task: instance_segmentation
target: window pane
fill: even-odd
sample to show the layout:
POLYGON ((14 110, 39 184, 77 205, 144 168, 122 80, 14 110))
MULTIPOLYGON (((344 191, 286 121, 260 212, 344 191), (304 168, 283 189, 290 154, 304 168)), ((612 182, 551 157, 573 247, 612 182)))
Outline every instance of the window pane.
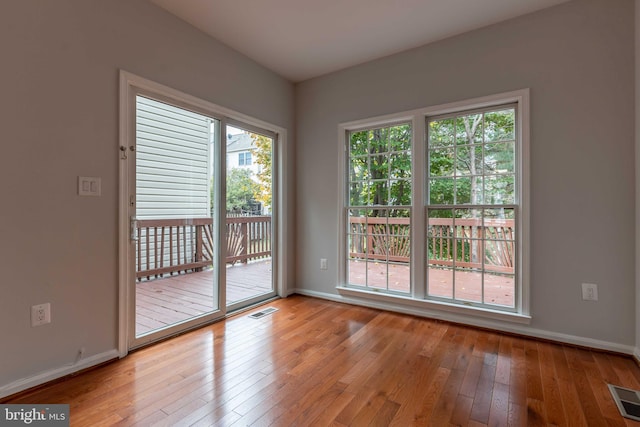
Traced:
POLYGON ((453 238, 453 211, 450 209, 429 209, 428 215, 427 232, 427 237, 438 237, 453 238))
POLYGON ((367 238, 366 234, 348 234, 349 242, 349 254, 350 258, 358 259, 362 259, 366 258, 367 250, 367 238))
POLYGON ((482 168, 483 164, 483 150, 482 145, 474 145, 472 146, 458 146, 456 152, 456 175, 473 175, 482 174, 483 170, 482 168))
POLYGON ((388 278, 389 290, 399 292, 408 293, 411 291, 410 282, 410 269, 409 265, 407 260, 407 262, 390 262, 388 269, 388 278))
POLYGON ((396 206, 403 205, 407 206, 411 204, 411 181, 407 180, 400 180, 396 181, 391 181, 390 198, 387 204, 396 206))
POLYGON ((389 157, 385 155, 377 155, 375 156, 370 156, 368 160, 370 169, 371 179, 377 180, 378 179, 389 179, 389 157))
POLYGON ((390 177, 395 179, 400 178, 407 179, 411 177, 411 158, 410 153, 404 152, 406 153, 398 153, 390 155, 390 177))
POLYGON ((363 155, 368 154, 368 140, 369 138, 368 131, 357 132, 351 133, 350 138, 350 143, 349 147, 351 156, 359 156, 363 155))
POLYGON ((480 113, 458 117, 456 121, 456 145, 472 144, 477 143, 483 143, 483 115, 480 113))
POLYGON ((515 140, 515 110, 512 108, 499 111, 489 112, 485 113, 485 141, 487 142, 496 141, 515 140))
POLYGON ((433 236, 428 239, 428 248, 429 264, 440 266, 453 266, 456 252, 455 245, 456 240, 439 236, 433 236))
POLYGON ((387 289, 387 285, 388 271, 387 272, 388 265, 385 258, 379 259, 375 258, 369 258, 366 263, 367 277, 367 286, 373 288, 383 289, 387 289))
POLYGON ((408 210, 402 210, 393 213, 398 216, 389 218, 388 219, 388 248, 389 248, 388 252, 391 260, 398 262, 408 262, 411 256, 410 245, 411 241, 410 224, 410 220, 408 210))
POLYGON ((492 272, 510 274, 514 274, 515 246, 514 241, 500 240, 485 240, 484 245, 484 259, 485 269, 492 272))
POLYGON ((457 299, 482 303, 482 270, 477 269, 458 268, 454 270, 455 282, 455 293, 454 297, 457 299))
POLYGON ((441 148, 439 149, 435 149, 429 150, 429 172, 430 176, 454 176, 454 148, 441 148))
POLYGON ((491 143, 485 145, 485 157, 484 162, 485 174, 506 173, 514 173, 515 157, 515 143, 510 142, 508 143, 491 143))
POLYGON ((449 209, 431 209, 428 211, 427 234, 427 261, 428 269, 427 273, 428 285, 428 295, 449 298, 453 298, 453 270, 450 268, 453 264, 454 255, 453 236, 453 211, 449 209))
POLYGON ((348 261, 348 283, 354 285, 366 286, 367 280, 366 260, 359 258, 350 258, 348 261))
POLYGON ((447 298, 453 298, 453 269, 436 265, 430 263, 428 267, 428 295, 431 296, 447 298))
POLYGON ((395 126, 390 128, 390 149, 393 151, 409 151, 411 148, 411 129, 410 125, 406 124, 404 125, 395 126))
POLYGON ((493 204, 497 205, 502 204, 515 204, 515 187, 514 183, 515 179, 514 175, 496 175, 494 176, 489 176, 485 178, 485 191, 484 204, 493 204))
POLYGON ((349 190, 349 201, 351 206, 364 206, 369 205, 369 187, 368 182, 364 182, 351 182, 349 190))
POLYGON ((454 204, 454 196, 455 180, 452 178, 442 178, 438 179, 434 178, 429 180, 429 202, 436 205, 441 204, 454 204))
POLYGON ((367 218, 366 211, 362 209, 350 209, 348 212, 348 218, 349 222, 348 227, 348 232, 358 234, 366 234, 367 230, 367 218))
POLYGON ((428 136, 429 134, 428 143, 429 147, 433 148, 442 147, 453 146, 455 142, 455 129, 454 125, 455 121, 452 117, 448 119, 435 120, 428 123, 428 136))
POLYGON ((456 261, 462 265, 478 268, 481 267, 482 251, 482 241, 477 239, 482 238, 482 210, 478 209, 455 209, 454 229, 456 250, 456 261))
POLYGON ((411 213, 410 209, 395 209, 389 211, 388 226, 388 257, 389 261, 388 272, 388 282, 389 290, 406 293, 410 292, 410 268, 411 246, 411 226, 410 219, 411 213))
POLYGON ((485 273, 484 277, 485 299, 485 303, 495 305, 510 307, 515 307, 515 279, 513 275, 496 274, 489 271, 485 273))
MULTIPOLYGON (((471 204, 471 193, 472 189, 471 184, 472 181, 471 178, 466 177, 456 179, 455 186, 455 204, 471 204)), ((474 188, 474 191, 477 191, 477 188, 474 188)))
POLYGON ((484 220, 485 238, 497 240, 509 240, 513 241, 515 238, 515 224, 514 220, 515 214, 515 210, 510 208, 504 208, 500 209, 484 209, 484 220))
POLYGON ((348 225, 348 259, 347 263, 348 277, 348 281, 350 284, 366 286, 366 259, 368 251, 367 224, 366 210, 354 209, 349 210, 348 225))
POLYGON ((350 158, 349 163, 349 181, 357 181, 369 179, 368 162, 368 157, 354 157, 350 158))
POLYGON ((380 209, 375 209, 370 211, 367 217, 367 231, 369 242, 369 249, 368 253, 386 257, 386 236, 388 233, 386 210, 380 209))
POLYGON ((369 154, 375 154, 388 153, 389 151, 388 135, 389 133, 387 128, 381 128, 370 131, 369 136, 370 136, 369 143, 369 154))
POLYGON ((379 205, 384 206, 388 205, 389 197, 388 181, 384 180, 385 181, 376 181, 372 182, 370 187, 369 204, 374 206, 379 205))

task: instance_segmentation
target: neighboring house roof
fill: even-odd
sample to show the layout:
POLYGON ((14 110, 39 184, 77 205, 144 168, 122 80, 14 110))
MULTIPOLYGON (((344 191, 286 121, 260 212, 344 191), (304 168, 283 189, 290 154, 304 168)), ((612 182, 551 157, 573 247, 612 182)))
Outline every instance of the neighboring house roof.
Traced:
POLYGON ((243 133, 242 134, 230 135, 232 134, 227 135, 227 153, 243 152, 248 151, 252 149, 253 140, 249 134, 243 133))

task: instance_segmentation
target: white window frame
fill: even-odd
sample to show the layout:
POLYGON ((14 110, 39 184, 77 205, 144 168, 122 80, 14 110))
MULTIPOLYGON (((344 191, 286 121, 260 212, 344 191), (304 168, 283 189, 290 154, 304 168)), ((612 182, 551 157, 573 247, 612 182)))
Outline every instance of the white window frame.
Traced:
POLYGON ((247 151, 245 152, 239 152, 238 155, 238 165, 241 166, 251 166, 252 164, 252 157, 251 152, 247 151))
POLYGON ((529 161, 530 157, 529 143, 530 125, 529 88, 465 100, 339 124, 338 129, 338 152, 340 169, 338 181, 340 198, 338 219, 339 231, 337 290, 346 298, 367 299, 382 307, 401 307, 404 311, 439 317, 446 311, 454 316, 461 315, 530 324, 530 269, 529 265, 530 243, 529 195, 530 175, 529 161), (515 307, 513 311, 473 306, 426 298, 426 224, 425 213, 427 205, 426 122, 427 117, 437 116, 477 109, 483 109, 505 104, 517 104, 516 127, 516 158, 517 204, 519 208, 516 231, 516 284, 515 307), (348 132, 359 129, 385 126, 407 120, 412 123, 412 150, 413 154, 412 187, 412 223, 411 274, 412 291, 410 297, 370 291, 348 286, 346 262, 347 237, 345 212, 348 207, 347 177, 348 163, 348 132))
MULTIPOLYGON (((412 211, 412 205, 394 205, 390 204, 382 205, 373 205, 351 206, 349 199, 349 194, 346 194, 346 204, 345 215, 348 215, 348 209, 379 210, 384 211, 396 209, 412 211)), ((399 121, 401 122, 389 123, 383 126, 372 126, 359 129, 348 129, 345 142, 348 145, 350 138, 349 134, 356 132, 375 130, 382 127, 387 128, 397 126, 410 125, 411 140, 414 140, 412 125, 412 121, 399 121)), ((379 287, 371 286, 368 277, 365 280, 365 285, 350 285, 353 286, 358 286, 364 289, 376 290, 377 289, 386 292, 406 296, 405 292, 389 289, 389 273, 387 269, 386 282, 387 289, 383 290, 379 287)), ((387 265, 387 266, 395 264, 390 259, 378 261, 387 265)), ((413 239, 413 225, 410 226, 409 240, 413 239)), ((408 150, 407 154, 413 158, 413 146, 408 150)), ((411 199, 413 202, 413 187, 411 190, 411 199)), ((409 270, 412 271, 411 259, 409 265, 409 270)), ((390 183, 392 180, 389 176, 386 180, 390 183)), ((390 152, 385 153, 388 155, 398 152, 390 152)), ((349 179, 346 179, 347 186, 350 182, 349 179)), ((347 145, 346 152, 350 151, 347 145)), ((347 154, 347 162, 350 160, 347 154)), ((413 176, 411 182, 413 186, 413 176)), ((413 214, 408 217, 412 218, 413 214)), ((347 239, 349 234, 348 232, 347 239)))

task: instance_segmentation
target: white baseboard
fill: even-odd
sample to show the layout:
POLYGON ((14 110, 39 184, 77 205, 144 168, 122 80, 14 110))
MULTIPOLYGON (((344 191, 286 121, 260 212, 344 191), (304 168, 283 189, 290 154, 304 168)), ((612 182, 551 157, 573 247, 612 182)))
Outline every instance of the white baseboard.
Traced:
POLYGON ((633 355, 636 360, 637 363, 640 364, 640 347, 636 347, 634 350, 634 351, 633 355))
POLYGON ((61 378, 65 376, 111 360, 119 358, 119 352, 115 349, 79 360, 76 364, 66 365, 46 371, 40 373, 30 377, 20 379, 8 384, 0 386, 0 398, 6 397, 20 392, 46 383, 53 380, 61 378))
POLYGON ((425 310, 414 307, 388 303, 365 298, 355 298, 298 288, 290 292, 328 300, 407 314, 458 323, 536 338, 585 347, 615 352, 634 356, 640 361, 640 349, 631 346, 583 337, 532 328, 524 325, 479 318, 474 318, 444 311, 438 312, 431 310, 425 310))

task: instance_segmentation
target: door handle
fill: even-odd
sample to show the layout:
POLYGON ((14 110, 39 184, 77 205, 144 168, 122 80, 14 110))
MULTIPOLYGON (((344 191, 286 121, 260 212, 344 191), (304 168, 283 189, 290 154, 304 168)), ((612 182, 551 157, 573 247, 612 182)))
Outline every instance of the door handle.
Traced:
POLYGON ((133 217, 130 217, 130 238, 132 242, 136 241, 138 240, 137 219, 135 216, 131 216, 133 217))

